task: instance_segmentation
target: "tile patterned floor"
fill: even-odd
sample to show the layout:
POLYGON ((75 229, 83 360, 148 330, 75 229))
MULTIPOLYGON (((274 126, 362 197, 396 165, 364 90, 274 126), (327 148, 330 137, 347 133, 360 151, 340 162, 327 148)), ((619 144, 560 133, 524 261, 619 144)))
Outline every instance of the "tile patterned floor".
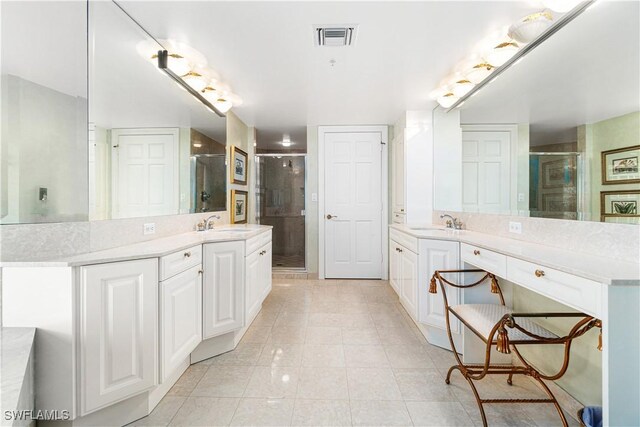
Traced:
MULTIPOLYGON (((480 415, 468 385, 460 375, 454 375, 450 385, 444 385, 444 375, 455 360, 450 352, 428 344, 399 303, 396 295, 386 281, 306 280, 277 280, 261 311, 236 350, 201 362, 190 367, 151 414, 133 424, 143 426, 211 426, 215 425, 306 426, 468 426, 481 425, 480 415)), ((561 425, 552 405, 511 405, 487 405, 487 417, 491 426, 546 426, 561 425)), ((511 395, 534 398, 543 396, 537 386, 525 378, 514 378, 514 385, 509 387, 503 377, 493 377, 478 383, 480 391, 488 397, 511 395)), ((578 425, 569 416, 569 425, 578 425)))

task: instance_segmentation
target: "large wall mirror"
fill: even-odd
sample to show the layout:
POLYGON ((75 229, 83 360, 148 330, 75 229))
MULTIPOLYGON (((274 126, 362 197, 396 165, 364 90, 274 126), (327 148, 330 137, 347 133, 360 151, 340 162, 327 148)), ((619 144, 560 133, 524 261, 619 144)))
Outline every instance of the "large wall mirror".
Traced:
POLYGON ((598 2, 521 59, 469 99, 459 108, 447 112, 438 107, 434 112, 435 182, 435 209, 472 212, 517 214, 535 217, 587 220, 640 224, 640 30, 637 24, 640 8, 639 2, 598 2))
POLYGON ((0 187, 1 191, 0 223, 34 223, 112 219, 226 210, 227 196, 226 119, 217 116, 161 72, 148 56, 149 46, 164 47, 140 27, 114 2, 2 2, 2 126, 0 187))

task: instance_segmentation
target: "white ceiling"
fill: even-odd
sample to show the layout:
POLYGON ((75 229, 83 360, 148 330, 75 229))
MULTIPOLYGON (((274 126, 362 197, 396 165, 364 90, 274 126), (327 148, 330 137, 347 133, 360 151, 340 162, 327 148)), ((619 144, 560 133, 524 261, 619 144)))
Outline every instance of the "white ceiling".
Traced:
POLYGON ((244 105, 234 110, 247 124, 255 125, 259 132, 294 133, 295 127, 323 124, 390 124, 395 122, 404 110, 433 109, 434 103, 428 96, 455 64, 467 55, 480 38, 540 7, 538 0, 514 2, 481 2, 475 1, 387 2, 252 2, 120 1, 121 5, 147 29, 158 38, 170 38, 183 41, 200 51, 208 58, 210 64, 244 100, 244 105), (313 24, 359 24, 356 46, 346 48, 314 47, 312 33, 313 24), (336 60, 335 67, 328 65, 331 58, 336 60))
POLYGON ((549 143, 576 141, 576 125, 591 123, 618 116, 640 109, 640 1, 600 1, 586 11, 527 55, 523 59, 465 102, 461 108, 462 123, 531 123, 531 146, 549 143))
POLYGON ((298 152, 306 150, 307 144, 307 130, 306 126, 288 126, 282 129, 276 128, 270 128, 268 129, 258 128, 256 134, 257 148, 265 150, 272 150, 277 151, 288 150, 281 143, 285 133, 289 135, 292 145, 288 148, 298 152))

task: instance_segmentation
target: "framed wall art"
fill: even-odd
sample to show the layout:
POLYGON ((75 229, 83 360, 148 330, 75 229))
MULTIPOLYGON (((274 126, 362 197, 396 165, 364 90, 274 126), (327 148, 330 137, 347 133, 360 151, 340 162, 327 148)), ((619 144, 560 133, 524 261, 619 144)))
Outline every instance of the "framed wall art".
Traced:
POLYGON ((247 223, 247 213, 248 193, 245 191, 237 190, 233 189, 231 195, 231 223, 236 224, 240 224, 247 223))
POLYGON ((606 222, 614 222, 637 223, 640 216, 640 190, 622 190, 618 191, 601 192, 601 221, 606 222))
POLYGON ((606 185, 614 184, 640 183, 640 172, 639 168, 640 162, 640 145, 606 151, 602 151, 602 183, 606 185))
POLYGON ((232 145, 231 150, 231 180, 233 184, 246 185, 247 181, 248 156, 246 152, 232 145))
POLYGON ((576 166, 575 161, 575 157, 569 156, 553 160, 541 162, 542 174, 542 180, 543 188, 546 189, 568 187, 575 187, 576 184, 575 179, 576 166))

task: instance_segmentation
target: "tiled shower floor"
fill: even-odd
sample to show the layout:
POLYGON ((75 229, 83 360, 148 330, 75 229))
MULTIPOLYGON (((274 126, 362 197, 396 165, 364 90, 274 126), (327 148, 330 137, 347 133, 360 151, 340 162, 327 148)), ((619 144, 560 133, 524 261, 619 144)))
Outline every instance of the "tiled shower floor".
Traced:
MULTIPOLYGON (((398 302, 397 297, 386 281, 306 280, 275 280, 273 290, 265 302, 262 310, 236 350, 192 365, 149 417, 140 420, 134 425, 175 426, 250 425, 278 426, 297 425, 325 425, 464 426, 481 425, 480 416, 468 383, 456 372, 449 387, 444 382, 444 375, 455 360, 450 352, 428 344, 398 302)), ((489 426, 552 426, 561 424, 551 404, 515 405, 486 405, 489 426)), ((495 376, 477 383, 486 397, 545 397, 528 378, 515 377, 513 386, 507 386, 505 377, 495 376)), ((569 416, 569 425, 578 425, 569 416)))

